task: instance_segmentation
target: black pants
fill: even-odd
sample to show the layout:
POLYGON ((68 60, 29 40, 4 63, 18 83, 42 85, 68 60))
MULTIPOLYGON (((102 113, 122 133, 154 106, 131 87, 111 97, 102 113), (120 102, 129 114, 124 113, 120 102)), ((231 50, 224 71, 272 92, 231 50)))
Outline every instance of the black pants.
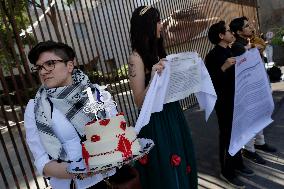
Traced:
POLYGON ((240 151, 238 152, 233 156, 231 156, 228 152, 230 142, 232 127, 233 113, 233 109, 232 107, 226 108, 225 106, 221 107, 222 106, 216 106, 215 108, 218 119, 219 129, 219 156, 221 167, 221 173, 225 176, 229 177, 233 177, 235 176, 235 172, 234 170, 242 167, 243 165, 243 161, 242 156, 240 151))

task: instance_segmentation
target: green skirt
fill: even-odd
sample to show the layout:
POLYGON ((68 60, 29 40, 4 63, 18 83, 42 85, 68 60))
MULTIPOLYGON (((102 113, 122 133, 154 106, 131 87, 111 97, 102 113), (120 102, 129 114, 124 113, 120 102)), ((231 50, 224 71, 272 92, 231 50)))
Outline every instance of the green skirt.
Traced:
POLYGON ((197 189, 197 173, 194 150, 193 144, 191 138, 191 134, 182 110, 178 102, 164 104, 163 111, 156 113, 152 113, 149 124, 142 128, 139 134, 139 138, 151 138, 155 143, 155 145, 148 155, 135 163, 135 167, 138 169, 143 189, 197 189))

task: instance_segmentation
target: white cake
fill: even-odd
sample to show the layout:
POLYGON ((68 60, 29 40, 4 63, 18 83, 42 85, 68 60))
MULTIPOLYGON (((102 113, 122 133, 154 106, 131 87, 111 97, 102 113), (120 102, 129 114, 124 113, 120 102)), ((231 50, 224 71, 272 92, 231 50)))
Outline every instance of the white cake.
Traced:
POLYGON ((123 164, 123 162, 136 156, 139 155, 139 151, 141 151, 141 147, 138 140, 135 132, 134 127, 128 127, 122 112, 113 117, 106 119, 94 121, 87 123, 85 127, 86 141, 82 145, 83 156, 86 166, 89 171, 97 171, 106 169, 109 167, 119 166, 123 164))

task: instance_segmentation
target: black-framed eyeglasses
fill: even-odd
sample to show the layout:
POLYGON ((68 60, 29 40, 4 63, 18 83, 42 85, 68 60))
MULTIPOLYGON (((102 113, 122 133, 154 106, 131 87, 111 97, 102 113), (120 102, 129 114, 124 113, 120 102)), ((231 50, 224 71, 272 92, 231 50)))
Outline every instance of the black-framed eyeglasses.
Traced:
POLYGON ((250 24, 246 24, 243 28, 251 27, 250 26, 250 24))
POLYGON ((39 72, 43 69, 49 72, 53 71, 55 68, 55 64, 58 63, 65 63, 69 61, 67 60, 49 60, 45 62, 41 65, 36 65, 30 69, 33 71, 35 71, 39 72))

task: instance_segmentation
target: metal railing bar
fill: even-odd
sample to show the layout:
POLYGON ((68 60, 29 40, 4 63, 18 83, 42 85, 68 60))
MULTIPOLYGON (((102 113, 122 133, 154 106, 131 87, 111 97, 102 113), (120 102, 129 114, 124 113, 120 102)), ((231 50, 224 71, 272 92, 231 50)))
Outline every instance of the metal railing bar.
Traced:
MULTIPOLYGON (((93 34, 93 40, 95 47, 97 55, 99 54, 99 52, 96 40, 95 39, 95 35, 94 35, 95 33, 92 22, 91 23, 92 19, 90 13, 89 7, 87 7, 87 0, 83 1, 85 2, 85 6, 88 8, 86 8, 88 16, 90 20, 90 25, 89 23, 91 30, 91 31, 93 34)), ((97 56, 94 55, 94 53, 92 54, 93 56, 93 58, 97 56)), ((93 52, 93 48, 91 47, 91 52, 93 52)), ((91 39, 90 38, 90 43, 92 43, 91 39)))
MULTIPOLYGON (((83 64, 86 64, 91 61, 90 56, 88 50, 88 48, 86 44, 85 34, 84 34, 81 24, 82 23, 80 17, 78 13, 77 2, 79 2, 80 5, 82 5, 81 2, 81 0, 78 0, 78 1, 73 3, 75 10, 78 22, 80 23, 79 26, 83 41, 83 43, 85 50, 85 54, 86 52, 88 62, 83 62, 83 64)), ((82 11, 82 15, 84 22, 82 22, 86 24, 86 33, 87 31, 87 26, 84 14, 84 11, 82 11)), ((82 6, 81 8, 81 10, 83 10, 82 6)), ((87 34, 88 36, 88 33, 87 34)))
MULTIPOLYGON (((119 36, 117 36, 118 38, 118 45, 117 45, 114 37, 113 32, 111 32, 112 34, 114 45, 115 47, 119 46, 120 49, 122 49, 121 42, 119 36)), ((135 119, 135 116, 133 116, 132 109, 131 107, 127 107, 130 109, 130 113, 133 123, 135 119)), ((118 63, 119 67, 123 66, 122 65, 121 62, 124 62, 123 58, 123 56, 121 61, 119 58, 118 63)), ((118 29, 117 24, 118 23, 114 22, 114 27, 117 32, 118 32, 118 29)), ((110 4, 111 12, 114 13, 112 4, 113 3, 109 2, 110 4)), ((125 97, 128 104, 130 104, 130 102, 128 96, 129 95, 125 95, 127 96, 125 97)), ((123 101, 125 107, 125 102, 124 95, 122 95, 123 97, 123 101)), ((111 22, 110 19, 109 12, 108 14, 109 22, 111 22)), ((117 48, 114 48, 116 52, 117 55, 118 53, 117 48)), ((123 91, 121 85, 119 85, 120 90, 123 91)), ((126 54, 122 54, 124 55, 125 58, 126 56, 126 54)), ((127 94, 128 94, 127 90, 126 92, 125 90, 126 94, 127 94)), ((116 10, 115 8, 115 12, 116 14, 116 10)), ((118 16, 117 18, 119 18, 118 16)))
MULTIPOLYGON (((65 33, 65 29, 64 29, 62 20, 59 10, 58 5, 56 0, 55 1, 55 6, 54 4, 55 7, 57 16, 60 24, 58 25, 60 25, 63 37, 65 43, 68 43, 67 38, 65 33)), ((49 5, 50 7, 50 1, 48 1, 49 5)), ((61 5, 64 6, 64 4, 61 5)))
POLYGON ((34 35, 36 42, 38 42, 38 38, 36 34, 33 22, 30 12, 29 8, 29 4, 27 2, 26 4, 25 8, 26 6, 26 11, 29 19, 30 25, 32 29, 32 31, 34 35))
MULTIPOLYGON (((0 163, 0 170, 3 181, 6 188, 7 189, 9 189, 9 186, 8 181, 5 175, 5 173, 2 166, 1 161, 0 163)), ((0 135, 2 135, 1 132, 0 135)))
MULTIPOLYGON (((110 51, 113 57, 115 54, 115 52, 113 51, 116 51, 116 55, 118 50, 114 50, 113 46, 113 44, 111 42, 110 36, 112 36, 114 44, 116 47, 116 43, 114 37, 113 32, 108 31, 110 30, 108 26, 109 23, 109 27, 111 25, 110 16, 107 10, 106 9, 107 7, 107 2, 105 2, 105 6, 103 6, 103 2, 100 4, 102 4, 102 13, 104 20, 104 21, 106 25, 106 32, 108 36, 107 39, 108 37, 108 42, 110 45, 110 51), (108 21, 105 19, 108 18, 108 21), (103 7, 104 7, 106 8, 104 9, 103 9, 103 7)), ((120 98, 118 97, 119 104, 122 106, 124 103, 125 106, 126 102, 125 104, 125 99, 123 95, 122 94, 122 98, 123 104, 120 102, 120 98)), ((116 85, 114 86, 116 93, 117 94, 118 94, 118 90, 116 86, 116 85)), ((129 114, 128 113, 127 109, 124 110, 126 110, 127 118, 129 114)), ((116 60, 115 63, 116 65, 116 61, 120 61, 118 60, 116 60)), ((109 1, 108 3, 110 3, 109 1)), ((112 73, 112 70, 111 71, 112 73)))
MULTIPOLYGON (((79 50, 82 60, 82 62, 85 68, 85 60, 84 56, 82 52, 81 45, 79 40, 78 33, 75 27, 75 23, 72 11, 71 12, 71 8, 70 7, 69 14, 70 14, 72 23, 74 27, 73 28, 75 32, 76 39, 78 46, 79 50)), ((72 34, 71 35, 72 37, 72 34)))
MULTIPOLYGON (((122 7, 124 15, 129 17, 129 21, 128 23, 128 19, 124 19, 126 20, 126 24, 123 19, 121 19, 122 23, 123 24, 119 24, 119 28, 121 28, 122 25, 126 27, 123 28, 126 29, 127 32, 124 32, 124 36, 125 42, 123 39, 124 45, 125 43, 127 46, 127 50, 125 45, 124 46, 124 48, 125 54, 130 53, 131 52, 130 37, 129 38, 130 32, 130 20, 132 12, 129 8, 131 6, 131 9, 132 7, 132 2, 128 5, 131 5, 129 6, 116 6, 118 7, 122 7), (127 11, 130 14, 126 14, 127 11), (129 39, 129 41, 126 40, 129 39), (126 7, 127 9, 124 8, 126 7)), ((131 95, 131 91, 128 91, 129 93, 130 94, 126 96, 130 96, 131 102, 134 106, 134 117, 137 118, 138 116, 138 111, 136 111, 133 95, 131 95)), ((124 86, 130 89, 130 85, 128 81, 127 85, 125 82, 123 82, 124 86)), ((128 65, 128 58, 129 54, 125 56, 126 60, 126 61, 128 65)), ((118 15, 117 11, 116 14, 117 15, 118 15)), ((121 5, 120 3, 119 5, 121 5)), ((133 9, 134 11, 134 8, 133 9)), ((122 32, 122 29, 121 30, 122 32)))
MULTIPOLYGON (((65 6, 62 6, 62 8, 65 20, 66 23, 69 36, 72 36, 70 27, 68 23, 68 19, 66 13, 65 6)), ((72 48, 75 49, 74 40, 73 42, 73 37, 70 37, 71 43, 72 48)), ((61 4, 63 5, 64 4, 63 0, 61 0, 61 4)))
POLYGON ((42 27, 41 22, 39 19, 39 17, 36 6, 35 0, 32 0, 32 4, 34 9, 35 16, 37 21, 36 21, 38 25, 40 30, 41 36, 45 42, 45 38, 42 27))
MULTIPOLYGON (((12 174, 12 176, 14 180, 15 184, 18 189, 20 188, 19 182, 14 169, 13 164, 10 158, 10 156, 8 152, 7 148, 5 144, 5 142, 3 138, 2 133, 0 133, 0 139, 4 152, 5 155, 7 160, 8 165, 12 174)), ((9 126, 9 124, 5 110, 3 105, 1 105, 1 109, 2 113, 4 116, 5 125, 9 126)), ((0 79, 5 86, 5 83, 3 81, 3 74, 1 66, 0 69, 0 79)), ((5 172, 1 172, 2 175, 5 175, 5 172)), ((1 104, 3 104, 2 101, 1 97, 0 100, 1 104)), ((11 132, 10 129, 9 131, 11 132)), ((13 138, 12 141, 13 143, 13 138)))
POLYGON ((42 10, 43 14, 43 17, 45 21, 45 23, 48 33, 50 39, 53 40, 49 26, 47 18, 47 14, 49 13, 46 13, 45 5, 44 4, 44 0, 40 0, 40 5, 39 6, 41 7, 38 7, 42 10))

